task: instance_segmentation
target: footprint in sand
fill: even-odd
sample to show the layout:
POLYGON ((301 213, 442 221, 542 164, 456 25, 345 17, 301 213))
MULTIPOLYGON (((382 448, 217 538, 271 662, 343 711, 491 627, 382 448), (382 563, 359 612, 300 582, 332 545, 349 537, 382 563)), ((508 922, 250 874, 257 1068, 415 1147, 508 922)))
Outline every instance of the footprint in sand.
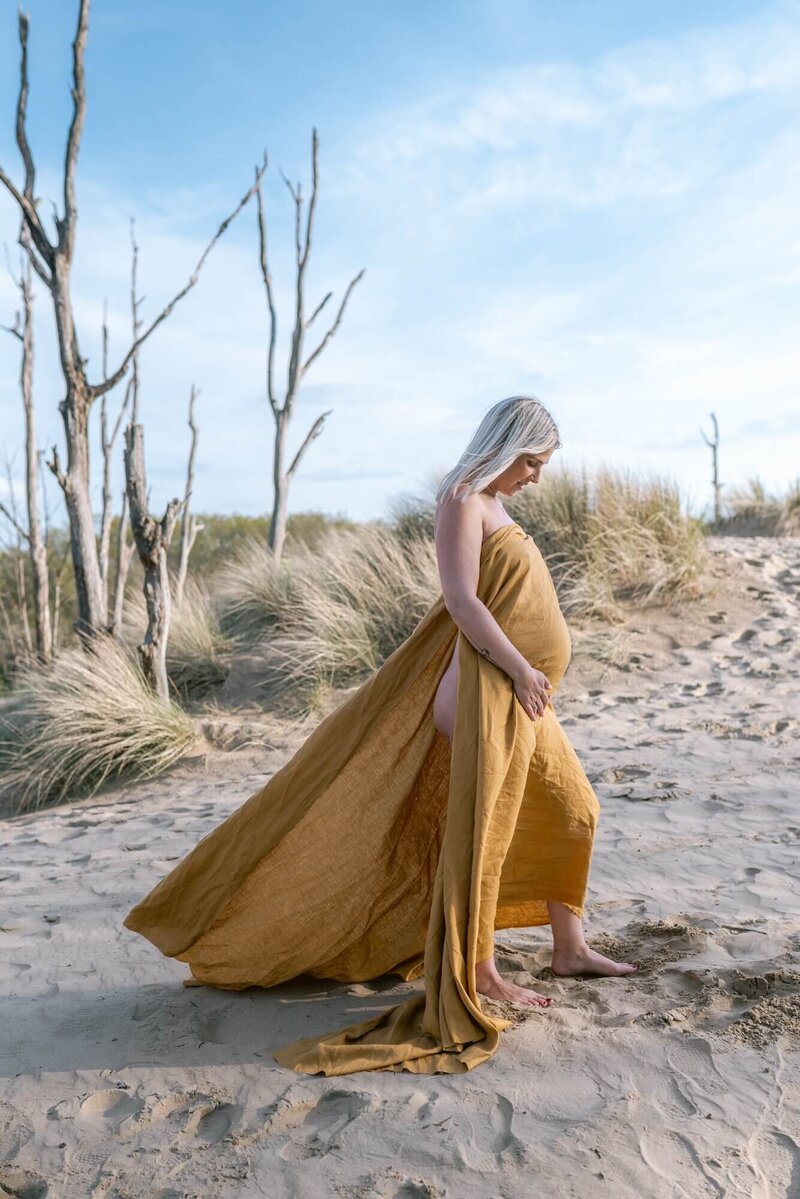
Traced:
POLYGON ((149 1117, 151 1121, 163 1120, 183 1134, 196 1137, 210 1143, 216 1143, 226 1136, 240 1113, 238 1106, 199 1091, 171 1092, 157 1099, 150 1108, 149 1117))
POLYGON ((290 1161, 301 1161, 313 1156, 322 1156, 338 1147, 343 1133, 363 1114, 375 1110, 380 1104, 378 1097, 361 1092, 336 1087, 319 1096, 303 1086, 292 1084, 271 1105, 259 1113, 257 1128, 239 1139, 242 1144, 262 1143, 266 1137, 285 1138, 285 1143, 279 1150, 280 1158, 290 1161))
POLYGON ((433 1183, 418 1177, 414 1178, 403 1174, 394 1168, 390 1167, 379 1172, 363 1176, 359 1179, 359 1189, 352 1194, 364 1195, 376 1199, 443 1199, 445 1192, 433 1183))
POLYGON ((368 1095, 357 1095, 347 1092, 329 1092, 319 1103, 309 1108, 301 1126, 302 1140, 289 1141, 280 1149, 280 1158, 290 1161, 300 1161, 312 1156, 321 1156, 340 1148, 340 1136, 359 1115, 374 1105, 374 1101, 368 1095))
POLYGON ((141 1100, 128 1094, 124 1089, 115 1088, 99 1090, 89 1095, 81 1102, 76 1122, 90 1127, 116 1129, 129 1117, 138 1114, 144 1106, 141 1100))
POLYGON ((436 1199, 444 1193, 433 1185, 422 1180, 405 1179, 399 1185, 399 1189, 391 1191, 391 1199, 436 1199))
POLYGON ((0 1191, 4 1196, 8 1196, 12 1199, 45 1199, 48 1193, 48 1184, 42 1177, 31 1170, 8 1165, 0 1165, 0 1191))
POLYGON ((10 1162, 18 1153, 21 1147, 29 1141, 33 1135, 33 1126, 29 1119, 12 1104, 0 1101, 0 1160, 10 1162))

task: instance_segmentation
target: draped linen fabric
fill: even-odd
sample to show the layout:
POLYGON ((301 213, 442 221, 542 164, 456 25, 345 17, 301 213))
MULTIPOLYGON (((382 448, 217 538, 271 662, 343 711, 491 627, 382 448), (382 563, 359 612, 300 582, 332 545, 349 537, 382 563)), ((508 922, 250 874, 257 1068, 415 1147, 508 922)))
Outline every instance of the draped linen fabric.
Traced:
MULTIPOLYGON (((452 1073, 470 1070, 494 1054, 507 1021, 484 1014, 475 985, 475 964, 492 953, 494 929, 548 923, 547 900, 558 900, 582 915, 598 809, 597 799, 550 703, 540 719, 532 721, 515 695, 511 679, 460 635, 440 595, 410 636, 362 686, 320 723, 288 763, 201 842, 129 912, 123 924, 192 969, 187 985, 207 984, 229 989, 274 985, 302 974, 342 981, 365 981, 393 971, 408 980, 424 977, 424 990, 385 1012, 338 1032, 305 1038, 273 1053, 277 1061, 300 1072, 334 1075, 373 1069, 452 1073), (433 725, 433 698, 455 648, 458 654, 459 676, 453 745, 433 725)), ((482 544, 477 593, 518 650, 557 687, 570 659, 570 638, 547 566, 532 538, 513 522, 497 529, 482 544)))

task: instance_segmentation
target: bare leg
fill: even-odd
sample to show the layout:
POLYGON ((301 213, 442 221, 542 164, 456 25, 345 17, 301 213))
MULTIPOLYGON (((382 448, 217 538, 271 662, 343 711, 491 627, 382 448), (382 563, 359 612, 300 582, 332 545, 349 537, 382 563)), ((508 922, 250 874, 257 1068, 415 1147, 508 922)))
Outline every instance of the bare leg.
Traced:
MULTIPOLYGON (((494 955, 476 964, 476 988, 479 993, 489 998, 498 999, 534 1006, 549 1006, 551 999, 535 991, 504 980, 497 971, 494 955)), ((448 737, 451 742, 454 728, 458 672, 457 643, 452 658, 439 685, 434 704, 434 721, 439 732, 448 737)))
POLYGON ((594 951, 586 943, 580 918, 563 903, 548 900, 548 905, 553 941, 552 967, 553 973, 559 976, 571 976, 585 974, 597 974, 611 976, 619 976, 635 972, 639 966, 629 963, 617 962, 594 951))
POLYGON ((458 674, 458 637, 449 663, 439 683, 434 701, 433 710, 434 722, 438 731, 452 742, 455 722, 458 674))

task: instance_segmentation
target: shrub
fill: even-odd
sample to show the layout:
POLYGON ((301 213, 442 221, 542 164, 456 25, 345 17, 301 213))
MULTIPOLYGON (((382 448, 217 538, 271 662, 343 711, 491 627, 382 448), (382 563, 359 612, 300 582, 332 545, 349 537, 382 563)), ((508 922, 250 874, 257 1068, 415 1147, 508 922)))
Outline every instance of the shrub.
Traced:
POLYGON ((540 485, 513 498, 508 511, 531 534, 549 565, 564 608, 572 612, 615 617, 623 600, 644 604, 694 593, 705 554, 701 525, 685 513, 677 486, 659 477, 609 469, 590 472, 559 468, 545 475, 540 485))
POLYGON ((73 648, 63 653, 51 667, 28 667, 18 676, 18 689, 8 702, 0 728, 0 787, 20 812, 74 796, 94 793, 106 780, 122 775, 151 776, 164 771, 192 745, 196 736, 193 722, 179 707, 162 705, 150 690, 134 657, 111 638, 101 637, 85 648, 73 648))
POLYGON ((264 543, 251 538, 238 551, 217 577, 215 586, 220 625, 224 632, 243 641, 257 641, 269 631, 277 632, 290 626, 301 586, 292 567, 292 557, 287 546, 282 563, 277 565, 264 543))
POLYGON ((374 524, 355 529, 331 531, 317 551, 297 546, 287 564, 296 588, 290 618, 283 616, 281 631, 270 637, 270 666, 268 682, 273 689, 291 687, 301 702, 320 704, 331 686, 348 686, 375 669, 408 637, 440 591, 434 544, 429 539, 404 546, 391 528, 374 524))

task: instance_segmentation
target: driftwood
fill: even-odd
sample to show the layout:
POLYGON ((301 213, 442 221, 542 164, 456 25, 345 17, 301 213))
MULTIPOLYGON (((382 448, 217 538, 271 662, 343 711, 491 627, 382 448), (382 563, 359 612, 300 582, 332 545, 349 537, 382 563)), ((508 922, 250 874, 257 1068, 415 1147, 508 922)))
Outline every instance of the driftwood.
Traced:
MULTIPOLYGON (((5 328, 21 342, 20 385, 25 416, 26 506, 27 507, 27 529, 17 521, 16 513, 10 511, 1 503, 0 510, 15 526, 19 538, 27 544, 33 585, 34 622, 35 622, 35 650, 41 661, 48 662, 53 654, 47 545, 42 532, 38 497, 40 462, 36 447, 35 410, 33 401, 34 332, 33 332, 33 289, 30 259, 24 263, 18 279, 16 279, 22 301, 21 310, 17 312, 14 325, 5 328)), ((20 569, 23 570, 22 581, 18 581, 18 592, 22 584, 21 602, 24 601, 24 568, 20 557, 20 569)), ((23 602, 22 623, 27 624, 27 605, 23 602)), ((13 503, 13 484, 10 496, 13 503)))
POLYGON ((102 576, 90 496, 90 474, 88 428, 91 405, 121 382, 139 348, 196 283, 207 256, 232 221, 256 191, 266 164, 256 171, 256 181, 211 238, 188 281, 131 344, 116 368, 94 383, 89 382, 86 359, 81 355, 72 299, 71 280, 77 220, 75 174, 86 109, 84 58, 89 22, 89 0, 80 0, 76 33, 72 47, 73 113, 68 132, 63 175, 63 211, 54 211, 55 236, 48 233, 42 221, 35 192, 35 166, 27 136, 26 113, 28 90, 27 40, 29 23, 26 15, 19 12, 20 84, 16 117, 16 139, 25 169, 24 183, 19 188, 0 165, 0 182, 16 201, 23 220, 22 243, 29 255, 32 266, 51 294, 65 394, 59 405, 65 431, 67 460, 63 468, 55 446, 48 466, 62 489, 68 516, 77 605, 76 629, 91 636, 106 625, 102 576))
POLYGON ((156 520, 148 511, 144 450, 144 431, 142 425, 130 423, 125 430, 125 457, 126 481, 132 529, 139 557, 144 569, 144 593, 147 607, 148 625, 143 642, 137 647, 143 671, 154 691, 164 703, 168 702, 169 694, 166 664, 166 656, 171 610, 171 599, 167 555, 181 501, 176 498, 168 502, 163 518, 156 520))
POLYGON ((187 467, 187 478, 181 514, 181 524, 179 550, 179 564, 174 590, 176 603, 180 603, 183 597, 188 570, 189 557, 197 536, 204 526, 198 522, 190 508, 194 479, 194 468, 196 453, 198 431, 194 419, 194 405, 199 392, 192 383, 190 394, 188 422, 191 433, 190 449, 187 467))
POLYGON ((338 330, 350 295, 365 273, 364 268, 356 274, 346 289, 333 323, 314 350, 304 359, 304 343, 306 332, 334 294, 328 291, 309 317, 305 317, 305 277, 311 244, 318 189, 318 131, 312 130, 312 191, 303 232, 303 203, 300 183, 295 187, 281 174, 295 204, 295 258, 296 264, 295 315, 285 396, 282 405, 277 400, 274 384, 274 359, 277 331, 277 316, 268 261, 266 219, 258 169, 256 183, 261 274, 265 288, 269 317, 269 338, 267 364, 267 394, 275 422, 275 434, 273 468, 273 503, 268 544, 276 560, 280 560, 285 540, 289 485, 309 444, 321 433, 328 410, 316 418, 291 462, 287 468, 286 436, 297 396, 305 374, 338 330))

